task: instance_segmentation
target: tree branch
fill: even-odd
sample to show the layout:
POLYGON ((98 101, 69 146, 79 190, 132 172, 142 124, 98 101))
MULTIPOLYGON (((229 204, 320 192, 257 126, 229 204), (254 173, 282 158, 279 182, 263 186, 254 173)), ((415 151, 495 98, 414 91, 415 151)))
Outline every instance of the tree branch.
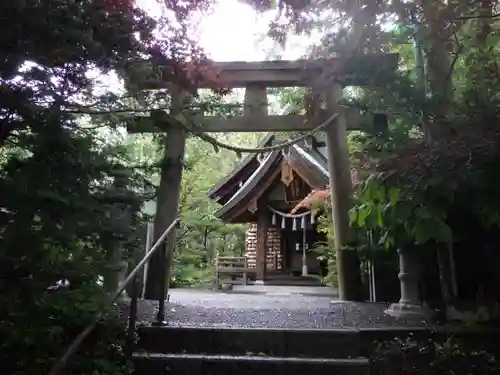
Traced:
POLYGON ((498 14, 488 15, 478 15, 462 16, 453 18, 453 20, 465 20, 484 19, 491 19, 500 18, 500 13, 496 13, 498 14))
POLYGON ((454 56, 449 68, 449 70, 446 76, 446 80, 449 81, 453 73, 454 69, 459 57, 463 50, 463 46, 460 42, 458 38, 457 33, 454 33, 454 39, 457 46, 457 50, 454 54, 454 56))

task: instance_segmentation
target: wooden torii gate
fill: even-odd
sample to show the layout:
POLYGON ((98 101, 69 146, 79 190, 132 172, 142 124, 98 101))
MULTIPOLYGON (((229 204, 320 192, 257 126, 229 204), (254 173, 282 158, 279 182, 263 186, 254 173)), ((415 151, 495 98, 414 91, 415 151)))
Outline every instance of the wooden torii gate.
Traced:
MULTIPOLYGON (((333 225, 337 255, 340 300, 354 300, 360 299, 359 280, 359 261, 355 252, 343 250, 350 242, 349 208, 352 186, 346 133, 347 129, 359 129, 358 124, 374 123, 370 115, 362 117, 358 111, 348 110, 339 104, 344 86, 360 86, 373 84, 376 72, 391 70, 397 68, 397 54, 356 56, 356 62, 362 61, 364 66, 373 68, 374 73, 353 74, 351 64, 338 58, 318 61, 289 61, 239 62, 214 63, 213 69, 217 69, 222 88, 246 88, 244 115, 227 118, 198 114, 194 117, 204 132, 275 132, 312 130, 327 118, 337 113, 338 117, 325 128, 330 179, 333 225), (269 115, 267 109, 267 91, 268 87, 308 87, 323 97, 323 109, 317 113, 303 115, 269 115), (335 70, 335 76, 325 85, 324 67, 335 70), (351 68, 349 72, 342 67, 351 68)), ((178 214, 183 161, 186 138, 186 128, 173 123, 160 113, 152 113, 149 118, 136 119, 129 127, 130 133, 167 132, 164 161, 158 193, 154 235, 157 240, 178 214)), ((175 232, 167 238, 165 256, 159 253, 151 259, 148 268, 145 299, 157 299, 168 290, 164 281, 169 279, 171 259, 175 242, 175 232), (161 266, 166 266, 166 272, 161 266)), ((167 89, 167 84, 154 77, 133 83, 142 90, 167 89)), ((179 92, 171 92, 172 100, 171 115, 181 111, 183 94, 179 92)))

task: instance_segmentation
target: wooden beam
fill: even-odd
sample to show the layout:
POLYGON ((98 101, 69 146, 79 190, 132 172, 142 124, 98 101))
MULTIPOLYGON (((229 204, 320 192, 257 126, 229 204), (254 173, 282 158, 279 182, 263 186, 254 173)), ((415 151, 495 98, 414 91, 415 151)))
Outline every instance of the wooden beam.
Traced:
MULTIPOLYGON (((195 117, 194 122, 200 125, 202 130, 206 132, 275 132, 298 131, 310 131, 319 125, 329 117, 325 114, 317 116, 314 120, 307 120, 305 116, 299 115, 269 115, 237 116, 229 118, 222 118, 218 116, 199 116, 195 117)), ((351 108, 345 108, 344 111, 349 130, 356 130, 370 132, 373 130, 374 118, 375 115, 371 113, 360 113, 357 109, 351 108)), ((139 117, 127 122, 127 129, 129 133, 153 133, 164 132, 167 130, 154 125, 156 123, 147 117, 139 117)))
POLYGON ((246 272, 249 273, 255 273, 257 272, 255 268, 235 267, 222 267, 218 268, 218 270, 219 273, 233 274, 238 274, 246 272))
MULTIPOLYGON (((346 61, 340 58, 335 58, 316 60, 301 60, 289 61, 285 60, 249 62, 236 61, 232 62, 213 62, 210 67, 217 72, 216 79, 220 87, 227 88, 240 88, 256 84, 268 87, 294 87, 315 86, 324 71, 326 76, 331 76, 330 72, 335 72, 335 76, 339 78, 346 85, 361 85, 371 84, 376 73, 382 70, 393 70, 397 68, 398 54, 373 54, 353 57, 346 61), (357 78, 355 70, 363 69, 357 78), (342 79, 345 74, 346 78, 342 79)), ((129 83, 146 90, 166 89, 167 85, 162 78, 162 65, 158 64, 150 69, 150 74, 144 74, 145 68, 139 69, 143 74, 130 74, 129 83)), ((214 86, 213 82, 199 82, 197 88, 210 88, 214 86)), ((324 78, 320 84, 324 84, 324 78)), ((164 65, 169 66, 167 61, 164 65)))
MULTIPOLYGON (((238 116, 227 118, 222 118, 218 116, 201 116, 195 117, 194 123, 199 125, 202 130, 206 132, 269 132, 292 131, 307 131, 312 129, 320 122, 308 122, 304 116, 298 115, 254 115, 252 116, 238 116)), ((151 133, 164 132, 165 130, 155 126, 151 120, 147 117, 139 117, 127 122, 127 129, 129 133, 151 133)))
POLYGON ((204 131, 211 132, 275 132, 298 131, 307 131, 312 129, 323 120, 315 121, 307 121, 305 116, 297 115, 255 115, 253 116, 237 116, 229 118, 221 118, 217 116, 206 116, 198 122, 203 125, 204 131))

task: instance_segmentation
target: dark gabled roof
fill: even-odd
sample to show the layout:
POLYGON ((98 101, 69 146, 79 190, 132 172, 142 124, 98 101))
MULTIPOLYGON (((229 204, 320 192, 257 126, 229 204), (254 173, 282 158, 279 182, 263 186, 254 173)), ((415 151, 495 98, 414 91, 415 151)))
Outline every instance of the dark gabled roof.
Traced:
MULTIPOLYGON (((283 155, 281 151, 274 151, 266 156, 262 162, 253 172, 246 181, 236 192, 215 214, 217 217, 231 221, 235 218, 229 217, 235 214, 234 209, 239 210, 238 205, 243 211, 244 209, 241 204, 245 205, 254 199, 258 199, 267 190, 271 177, 276 176, 275 172, 279 171, 279 163, 283 160, 283 155)), ((317 189, 323 188, 328 184, 329 176, 326 164, 326 158, 316 150, 310 150, 295 144, 290 149, 290 161, 293 167, 296 171, 312 188, 317 189)))
POLYGON ((214 214, 218 217, 221 217, 228 212, 234 208, 243 200, 248 197, 261 181, 264 176, 270 171, 272 167, 276 165, 277 160, 281 155, 281 151, 273 151, 265 157, 263 161, 243 185, 229 201, 214 214))
POLYGON ((319 181, 321 181, 321 184, 328 183, 329 175, 326 159, 323 155, 316 150, 312 149, 307 149, 302 147, 298 145, 293 145, 293 152, 297 154, 299 163, 304 165, 310 170, 317 175, 319 181))
POLYGON ((303 148, 316 162, 322 166, 324 170, 328 171, 328 167, 327 158, 316 148, 303 148))
MULTIPOLYGON (((252 161, 256 160, 256 154, 249 154, 241 161, 233 171, 219 181, 207 194, 211 199, 215 199, 217 196, 219 191, 227 184, 232 182, 233 184, 239 183, 238 178, 240 174, 252 161)), ((271 144, 275 137, 274 133, 270 133, 264 137, 257 147, 265 147, 271 144)))

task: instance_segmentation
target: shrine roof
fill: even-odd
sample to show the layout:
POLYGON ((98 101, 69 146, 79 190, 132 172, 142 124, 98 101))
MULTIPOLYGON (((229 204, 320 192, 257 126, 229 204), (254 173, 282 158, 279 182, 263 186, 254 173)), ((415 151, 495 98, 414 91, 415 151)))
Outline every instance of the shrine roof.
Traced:
MULTIPOLYGON (((251 165, 253 161, 256 161, 257 156, 254 154, 249 154, 227 175, 218 182, 207 194, 211 199, 217 199, 217 198, 225 187, 230 184, 235 184, 239 183, 239 177, 242 172, 251 165)), ((274 133, 270 133, 263 138, 260 142, 257 147, 262 147, 269 146, 273 141, 275 137, 274 133)))
MULTIPOLYGON (((221 202, 223 205, 214 215, 225 220, 231 221, 242 212, 246 211, 246 206, 253 200, 258 199, 269 187, 279 174, 281 170, 279 166, 284 157, 282 151, 275 151, 268 154, 252 172, 248 179, 242 183, 238 189, 225 203, 221 202)), ((310 148, 296 144, 290 148, 290 152, 287 159, 290 164, 312 188, 322 188, 328 184, 329 176, 326 157, 322 155, 320 151, 314 147, 310 148)), ((237 169, 242 168, 239 165, 237 169)))
POLYGON ((327 159, 315 148, 303 148, 298 145, 294 145, 293 147, 302 158, 316 168, 315 169, 328 179, 329 175, 327 163, 327 159))
POLYGON ((252 194, 252 193, 261 181, 271 170, 272 166, 276 165, 277 160, 282 153, 278 151, 273 151, 267 155, 259 166, 252 174, 248 179, 223 207, 222 207, 214 214, 218 217, 222 218, 224 214, 228 212, 234 208, 245 198, 252 194))

